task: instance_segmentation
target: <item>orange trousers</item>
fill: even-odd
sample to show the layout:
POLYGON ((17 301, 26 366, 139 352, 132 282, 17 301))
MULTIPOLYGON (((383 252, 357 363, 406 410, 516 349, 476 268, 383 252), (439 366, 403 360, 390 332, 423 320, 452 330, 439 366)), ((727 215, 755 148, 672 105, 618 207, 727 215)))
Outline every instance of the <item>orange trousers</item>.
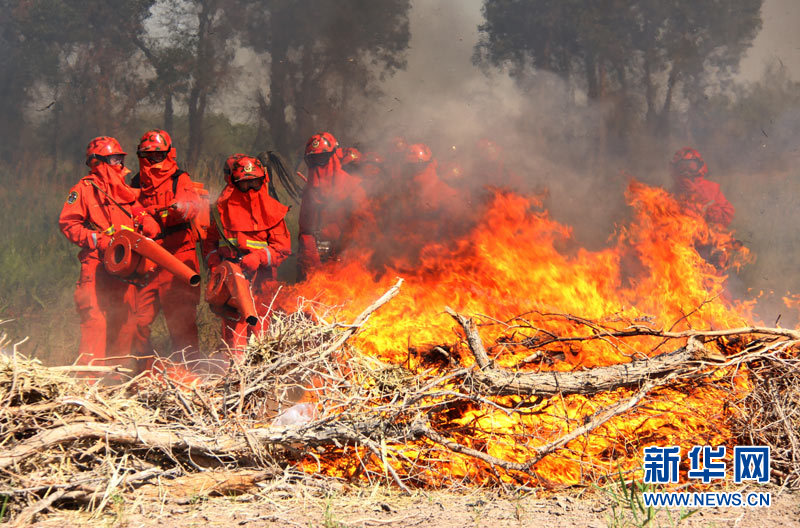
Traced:
MULTIPOLYGON (((182 351, 185 359, 190 360, 203 359, 199 350, 198 330, 196 322, 197 308, 200 301, 200 288, 190 286, 160 267, 145 285, 136 289, 135 315, 137 331, 135 347, 144 355, 152 355, 152 347, 150 341, 151 332, 150 328, 160 311, 163 311, 170 337, 173 351, 182 351)), ((193 270, 197 270, 197 263, 194 252, 184 251, 175 256, 193 270)))
POLYGON ((273 277, 271 272, 264 272, 260 269, 254 280, 251 281, 251 288, 258 317, 258 323, 254 326, 250 326, 241 318, 233 320, 222 317, 222 339, 229 348, 232 355, 238 359, 242 356, 247 345, 250 335, 259 336, 269 329, 269 308, 277 291, 279 284, 273 277))
POLYGON ((79 315, 81 334, 77 364, 101 366, 106 363, 121 364, 125 362, 123 358, 131 358, 133 342, 136 332, 136 321, 134 315, 134 286, 107 273, 100 260, 93 258, 88 258, 81 263, 80 275, 74 295, 76 309, 79 315))

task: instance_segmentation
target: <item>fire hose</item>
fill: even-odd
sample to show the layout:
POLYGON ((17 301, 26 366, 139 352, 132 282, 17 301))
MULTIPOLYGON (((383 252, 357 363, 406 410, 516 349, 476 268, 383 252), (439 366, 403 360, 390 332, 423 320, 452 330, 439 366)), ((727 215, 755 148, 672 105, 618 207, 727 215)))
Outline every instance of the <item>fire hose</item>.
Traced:
POLYGON ((138 233, 127 230, 121 230, 115 234, 104 255, 104 263, 106 270, 111 274, 123 278, 132 278, 138 276, 143 276, 152 271, 158 266, 162 267, 190 286, 198 286, 201 281, 200 275, 154 241, 138 233))
POLYGON ((251 326, 257 325, 258 321, 254 299, 250 287, 250 282, 245 276, 238 264, 226 260, 213 268, 209 277, 206 293, 206 301, 220 314, 237 320, 240 316, 251 326))

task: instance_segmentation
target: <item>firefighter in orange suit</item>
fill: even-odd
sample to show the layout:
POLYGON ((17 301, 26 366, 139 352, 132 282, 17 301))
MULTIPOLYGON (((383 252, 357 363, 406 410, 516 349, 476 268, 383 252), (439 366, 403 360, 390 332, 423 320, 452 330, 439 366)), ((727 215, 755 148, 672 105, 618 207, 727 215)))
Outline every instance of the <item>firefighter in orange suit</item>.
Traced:
POLYGON ((459 193, 452 187, 441 179, 437 174, 438 162, 434 159, 430 148, 426 144, 419 143, 408 146, 404 160, 405 164, 402 173, 406 182, 411 184, 416 201, 415 206, 419 209, 419 213, 446 212, 459 198, 459 193))
POLYGON ((698 151, 690 147, 684 147, 675 153, 670 165, 670 171, 673 178, 675 191, 683 206, 694 211, 702 216, 708 223, 723 228, 727 228, 733 219, 735 212, 733 205, 728 201, 722 192, 719 184, 708 179, 709 173, 708 167, 698 151))
MULTIPOLYGON (((169 134, 162 130, 150 130, 143 135, 137 147, 140 171, 132 180, 132 185, 141 189, 140 202, 158 223, 160 231, 154 240, 194 271, 199 269, 196 251, 198 236, 197 224, 203 202, 196 186, 187 173, 179 169, 176 159, 176 152, 169 134)), ((189 361, 196 361, 203 358, 199 351, 196 312, 200 299, 200 289, 185 284, 168 271, 159 268, 145 285, 136 291, 136 314, 138 329, 137 346, 150 351, 150 326, 162 309, 171 339, 172 349, 183 353, 183 358, 189 361)))
MULTIPOLYGON (((113 363, 126 365, 125 356, 130 357, 137 322, 133 316, 134 290, 132 285, 107 273, 102 262, 104 250, 108 247, 115 232, 121 229, 135 229, 135 220, 141 208, 138 203, 138 191, 125 184, 125 177, 129 172, 124 165, 125 153, 115 138, 104 136, 91 140, 86 151, 86 163, 91 172, 70 189, 59 218, 60 229, 69 241, 82 248, 78 255, 81 266, 74 297, 80 320, 81 334, 77 364, 82 365, 101 365, 113 357, 119 358, 113 363)), ((157 227, 153 221, 139 215, 143 219, 146 233, 152 233, 157 227)))
POLYGON ((297 264, 297 281, 305 280, 313 269, 319 267, 323 261, 337 258, 343 248, 345 236, 353 233, 360 221, 359 217, 364 211, 366 196, 359 179, 351 175, 342 169, 338 142, 331 133, 323 132, 312 135, 307 142, 305 150, 305 161, 308 167, 308 180, 303 193, 299 218, 299 252, 297 264))
POLYGON ((234 320, 223 318, 222 337, 236 355, 240 355, 247 343, 249 329, 257 334, 266 328, 268 308, 276 291, 278 266, 291 254, 291 239, 285 220, 288 208, 270 196, 267 183, 269 175, 258 159, 238 154, 230 157, 226 166, 231 168, 225 171, 226 186, 214 206, 216 210, 204 245, 209 268, 213 269, 226 258, 238 262, 250 284, 260 322, 252 328, 240 317, 234 320), (220 233, 220 226, 224 232, 220 233))
MULTIPOLYGON (((730 235, 729 227, 734 217, 735 211, 734 207, 723 194, 719 184, 708 179, 710 170, 698 151, 690 147, 683 147, 675 153, 670 164, 670 170, 673 181, 673 189, 680 204, 686 211, 690 211, 704 219, 713 233, 721 233, 730 235)), ((738 267, 748 260, 746 254, 742 252, 743 243, 729 236, 723 236, 721 241, 708 241, 696 244, 696 249, 701 256, 720 271, 727 271, 731 266, 738 267)))

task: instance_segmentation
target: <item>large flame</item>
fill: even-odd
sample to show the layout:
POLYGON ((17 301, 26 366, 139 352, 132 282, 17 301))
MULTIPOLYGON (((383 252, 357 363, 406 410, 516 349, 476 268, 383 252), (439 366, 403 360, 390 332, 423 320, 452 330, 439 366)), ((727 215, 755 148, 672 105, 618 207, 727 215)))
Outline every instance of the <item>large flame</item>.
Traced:
MULTIPOLYGON (((352 250, 342 262, 330 264, 291 290, 289 294, 341 306, 341 319, 350 320, 402 276, 406 281, 399 295, 373 315, 367 327, 350 342, 359 351, 414 371, 445 366, 431 349, 444 346, 465 366, 472 361, 444 308, 479 317, 481 337, 498 365, 510 368, 563 371, 622 363, 662 352, 660 340, 653 337, 562 342, 536 351, 536 343, 552 335, 591 336, 597 332, 592 322, 619 329, 637 325, 672 331, 737 327, 753 320, 752 305, 728 298, 724 276, 698 252, 698 246, 727 247, 732 235, 713 230, 699 217, 684 211, 668 192, 633 181, 625 195, 633 213, 629 221, 619 226, 604 250, 592 251, 573 247, 570 228, 553 220, 537 198, 495 189, 479 221, 466 237, 425 245, 412 261, 397 261, 377 273, 369 264, 375 260, 368 242, 352 250)), ((663 390, 648 399, 647 405, 610 421, 534 466, 540 483, 574 484, 598 475, 614 474, 618 468, 635 470, 641 463, 641 448, 646 445, 723 445, 731 442, 723 391, 701 381, 672 390, 663 390)), ((621 389, 587 398, 576 394, 542 401, 521 397, 493 398, 506 407, 529 406, 525 414, 464 404, 436 418, 455 441, 505 460, 522 462, 531 456, 533 449, 582 424, 585 418, 604 406, 627 398, 633 391, 621 389)), ((421 478, 433 483, 448 479, 482 482, 497 480, 519 481, 520 475, 499 474, 487 465, 421 441, 398 448, 407 461, 425 460, 428 474, 421 478)), ((327 459, 328 471, 353 475, 359 465, 344 457, 327 459)), ((746 381, 740 378, 735 389, 746 390, 746 381)), ((746 250, 739 248, 738 257, 746 256, 746 250)))

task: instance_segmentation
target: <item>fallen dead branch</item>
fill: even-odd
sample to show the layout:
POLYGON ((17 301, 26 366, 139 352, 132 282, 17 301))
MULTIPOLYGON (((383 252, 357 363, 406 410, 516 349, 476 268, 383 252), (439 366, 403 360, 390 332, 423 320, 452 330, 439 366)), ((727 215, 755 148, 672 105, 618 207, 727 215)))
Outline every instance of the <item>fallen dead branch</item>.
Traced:
MULTIPOLYGON (((173 482, 176 490, 198 485, 202 493, 238 491, 299 466, 307 472, 393 483, 407 492, 414 486, 510 483, 525 487, 557 485, 545 470, 549 463, 578 469, 579 479, 592 480, 641 463, 641 446, 673 421, 686 422, 686 441, 711 444, 726 424, 733 423, 732 432, 750 443, 772 445, 776 472, 788 486, 800 486, 797 333, 780 329, 752 328, 706 332, 661 332, 644 327, 610 331, 593 322, 592 336, 547 335, 536 346, 612 339, 620 342, 644 336, 667 342, 664 354, 645 349, 630 363, 562 372, 534 370, 527 362, 514 370, 497 366, 498 347, 485 347, 473 319, 448 311, 463 329, 467 355, 456 353, 461 344, 447 343, 454 357, 474 357, 474 362, 413 370, 367 357, 347 345, 348 339, 366 324, 371 314, 397 293, 401 280, 350 324, 315 322, 303 311, 274 315, 268 332, 248 349, 245 361, 221 374, 190 383, 157 374, 114 387, 89 386, 59 368, 49 368, 16 353, 0 361, 0 495, 9 497, 18 522, 29 522, 39 513, 66 503, 80 503, 101 511, 112 493, 125 493, 145 484, 173 482), (695 390, 709 391, 736 407, 695 404, 685 396, 695 390)), ((336 320, 331 313, 317 320, 336 320)))
POLYGON ((767 360, 750 362, 749 367, 755 382, 753 390, 735 404, 740 412, 735 416, 736 427, 741 433, 743 445, 766 445, 771 447, 771 469, 786 486, 796 489, 800 487, 800 358, 796 352, 784 344, 774 349, 772 355, 767 360))

